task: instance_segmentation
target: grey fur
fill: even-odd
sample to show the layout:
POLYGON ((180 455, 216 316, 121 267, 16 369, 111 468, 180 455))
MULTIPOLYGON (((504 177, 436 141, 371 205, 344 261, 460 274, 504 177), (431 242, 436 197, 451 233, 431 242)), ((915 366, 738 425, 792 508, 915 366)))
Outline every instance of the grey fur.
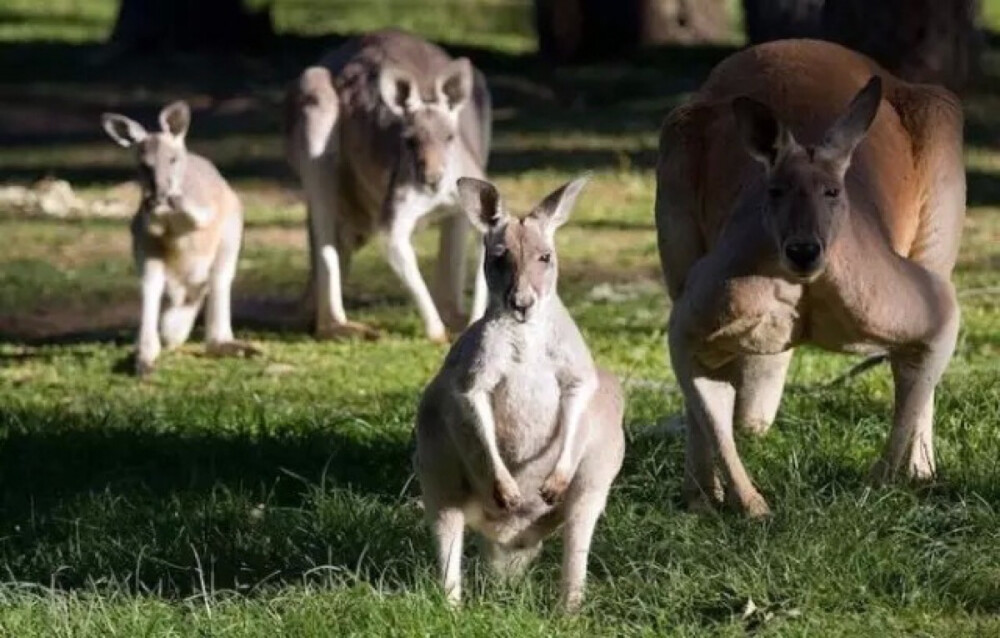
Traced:
MULTIPOLYGON (((483 177, 489 151, 492 103, 483 76, 463 58, 453 60, 437 46, 400 30, 388 29, 355 38, 325 56, 316 67, 309 67, 289 91, 286 110, 286 146, 289 160, 302 182, 308 204, 312 260, 311 286, 316 302, 316 333, 322 337, 356 332, 373 337, 369 328, 347 321, 343 306, 341 283, 348 271, 353 252, 378 233, 384 240, 388 261, 417 303, 428 337, 439 342, 446 339, 443 317, 452 326, 464 321, 463 298, 468 222, 458 209, 455 182, 462 175, 483 177), (418 268, 409 239, 416 225, 439 208, 444 214, 435 295, 428 289, 418 268), (469 92, 451 109, 449 99, 459 87, 469 92)), ((482 311, 485 283, 477 277, 477 296, 469 319, 476 319, 482 311)))
POLYGON ((485 536, 489 561, 502 572, 521 571, 537 553, 544 538, 565 524, 562 596, 566 609, 575 610, 581 602, 591 537, 624 454, 623 399, 619 383, 611 373, 596 367, 580 332, 555 291, 556 263, 552 234, 567 209, 583 185, 580 180, 556 192, 524 219, 508 217, 492 184, 464 178, 458 184, 470 218, 493 220, 485 235, 490 300, 484 317, 472 325, 454 344, 440 371, 424 391, 418 412, 416 465, 426 513, 437 541, 443 582, 450 601, 460 600, 460 561, 463 530, 466 525, 485 536), (526 309, 519 287, 530 287, 531 307, 526 309), (542 260, 548 273, 527 271, 542 260), (481 206, 497 206, 495 214, 483 211, 481 206))

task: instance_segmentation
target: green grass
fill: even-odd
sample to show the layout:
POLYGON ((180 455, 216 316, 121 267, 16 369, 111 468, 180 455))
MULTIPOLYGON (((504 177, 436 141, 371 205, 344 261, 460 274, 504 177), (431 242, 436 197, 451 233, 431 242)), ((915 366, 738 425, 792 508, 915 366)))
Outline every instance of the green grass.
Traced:
MULTIPOLYGON (((967 97, 970 210, 955 281, 962 292, 963 326, 957 354, 938 392, 936 426, 940 478, 927 488, 871 489, 865 478, 887 435, 892 386, 884 366, 844 383, 827 385, 857 360, 803 348, 795 357, 779 421, 768 438, 739 441, 746 464, 776 513, 767 522, 688 514, 679 504, 683 440, 656 425, 682 407, 665 354, 666 297, 660 286, 651 212, 657 127, 663 115, 728 50, 711 48, 643 54, 630 63, 552 71, 522 55, 531 45, 525 2, 442 3, 278 1, 274 10, 280 30, 299 33, 352 32, 392 21, 473 50, 497 94, 497 122, 492 174, 515 207, 524 208, 582 169, 597 171, 571 223, 560 235, 561 291, 599 361, 623 377, 629 394, 627 459, 594 541, 586 607, 579 618, 562 618, 556 610, 560 542, 553 540, 523 584, 495 583, 469 543, 464 609, 449 612, 435 583, 430 536, 423 525, 410 470, 410 435, 416 398, 446 351, 424 342, 415 310, 374 246, 361 251, 346 290, 349 313, 385 331, 379 343, 318 343, 289 325, 306 272, 303 213, 281 156, 276 111, 284 82, 322 50, 323 42, 290 43, 273 59, 126 61, 109 70, 85 59, 108 30, 114 2, 60 0, 56 3, 6 2, 4 11, 24 19, 0 24, 0 38, 22 62, 0 81, 7 132, 24 134, 0 147, 0 175, 26 182, 48 173, 67 178, 88 197, 132 176, 128 156, 100 137, 95 116, 110 107, 152 118, 159 104, 181 94, 196 103, 191 145, 215 160, 241 191, 249 216, 236 293, 237 331, 263 346, 264 357, 247 361, 205 359, 198 341, 165 356, 153 381, 141 384, 122 372, 137 315, 137 293, 124 221, 22 219, 0 210, 0 479, 0 636, 678 635, 853 636, 862 635, 983 636, 1000 633, 1000 313, 1000 159, 996 52, 987 55, 988 84, 967 97)), ((432 229, 417 236, 422 263, 429 270, 437 235, 432 229)))

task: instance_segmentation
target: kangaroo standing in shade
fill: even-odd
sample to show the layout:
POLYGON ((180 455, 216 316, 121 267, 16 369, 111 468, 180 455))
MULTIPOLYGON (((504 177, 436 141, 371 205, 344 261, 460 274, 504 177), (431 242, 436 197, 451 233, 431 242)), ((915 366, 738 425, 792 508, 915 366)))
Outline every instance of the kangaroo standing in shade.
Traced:
POLYGON ((553 239, 556 228, 565 222, 585 181, 581 178, 555 191, 522 220, 508 216, 493 185, 465 177, 458 182, 463 206, 475 225, 484 232, 489 303, 484 317, 471 326, 454 344, 436 378, 427 386, 418 409, 416 466, 426 513, 433 529, 445 591, 452 602, 460 601, 462 540, 466 524, 484 536, 492 565, 504 574, 521 572, 539 551, 544 538, 565 524, 562 587, 563 604, 572 611, 581 603, 592 535, 624 456, 623 401, 620 385, 612 374, 596 367, 580 332, 556 293, 557 263, 553 239))
MULTIPOLYGON (((389 264, 415 301, 429 339, 439 342, 447 341, 444 317, 455 327, 464 321, 463 303, 469 223, 458 207, 456 181, 460 175, 483 177, 489 149, 491 130, 491 101, 483 76, 464 58, 453 59, 437 46, 400 30, 382 30, 354 39, 324 57, 318 66, 307 68, 289 90, 286 100, 286 150, 290 164, 300 177, 307 201, 311 260, 310 295, 315 301, 315 332, 320 337, 356 334, 371 338, 377 335, 371 328, 347 320, 341 288, 354 252, 374 234, 381 235, 389 264), (421 274, 411 240, 415 227, 437 209, 443 212, 435 301, 421 274)), ((478 271, 471 320, 481 315, 485 304, 485 281, 478 271)))
POLYGON ((209 353, 224 355, 249 355, 257 352, 254 347, 234 340, 231 324, 230 295, 242 239, 243 213, 239 199, 210 161, 187 150, 185 140, 190 123, 190 110, 185 102, 175 102, 165 107, 158 115, 162 131, 150 134, 142 125, 123 115, 108 113, 103 115, 102 124, 109 136, 121 146, 135 150, 143 196, 131 225, 134 257, 141 276, 142 305, 135 371, 141 376, 150 373, 161 350, 161 338, 169 349, 185 343, 207 296, 206 340, 209 353), (162 309, 164 294, 167 304, 162 309))

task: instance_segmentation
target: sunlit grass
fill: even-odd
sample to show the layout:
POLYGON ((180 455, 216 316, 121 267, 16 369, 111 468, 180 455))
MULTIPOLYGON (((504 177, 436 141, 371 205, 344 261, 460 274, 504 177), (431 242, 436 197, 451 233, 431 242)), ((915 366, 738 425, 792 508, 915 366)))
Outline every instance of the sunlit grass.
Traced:
MULTIPOLYGON (((101 108, 137 109, 151 123, 158 104, 180 92, 197 104, 190 145, 214 160, 241 192, 248 220, 236 288, 237 332, 261 345, 265 355, 248 361, 204 358, 199 339, 168 355, 148 384, 123 373, 139 306, 125 220, 41 220, 0 212, 0 324, 7 340, 0 344, 0 636, 701 635, 994 635, 1000 632, 1000 440, 995 434, 1000 418, 1000 157, 994 96, 987 90, 967 96, 970 206, 956 277, 964 323, 955 358, 937 395, 938 481, 925 488, 873 489, 865 478, 887 435, 893 386, 886 366, 834 384, 858 359, 802 348, 793 361, 782 411, 768 438, 739 441, 748 468, 776 511, 769 522, 687 514, 679 503, 684 439, 663 426, 682 406, 664 348, 668 303, 660 282, 652 209, 657 127, 663 115, 707 69, 712 58, 693 50, 670 61, 552 71, 519 64, 531 43, 527 2, 361 3, 279 0, 274 9, 279 30, 355 32, 392 21, 452 43, 475 44, 507 55, 488 72, 498 97, 492 173, 512 209, 524 211, 552 189, 586 169, 595 172, 570 223, 558 235, 561 292, 599 362, 617 372, 628 390, 628 455, 594 542, 587 603, 579 619, 556 614, 560 542, 551 542, 524 583, 495 583, 469 543, 464 609, 448 610, 435 583, 432 550, 412 484, 410 435, 417 396, 446 351, 423 340, 418 315, 376 245, 360 250, 345 289, 349 315, 383 330, 380 342, 316 342, 294 323, 306 277, 304 210, 282 156, 277 111, 283 85, 301 59, 248 67, 223 91, 184 79, 198 59, 147 80, 68 78, 3 86, 8 96, 36 100, 25 109, 76 106, 81 129, 49 143, 28 140, 0 147, 0 173, 21 183, 48 174, 68 178, 85 198, 131 177, 130 155, 103 140, 95 122, 101 108), (229 89, 250 102, 243 121, 225 115, 229 89)), ((0 23, 0 40, 101 40, 109 27, 115 2, 62 0, 46 5, 15 0, 0 10, 25 16, 21 23, 0 23)), ((438 237, 430 228, 415 240, 424 272, 431 272, 438 237)))

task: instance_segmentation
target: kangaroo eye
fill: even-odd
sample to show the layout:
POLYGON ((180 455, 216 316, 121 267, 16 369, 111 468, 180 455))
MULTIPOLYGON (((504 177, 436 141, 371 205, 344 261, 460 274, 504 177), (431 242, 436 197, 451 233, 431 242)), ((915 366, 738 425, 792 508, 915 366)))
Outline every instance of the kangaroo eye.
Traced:
POLYGON ((829 187, 824 190, 824 196, 828 198, 837 198, 840 193, 840 189, 835 187, 829 187))
POLYGON ((546 254, 542 254, 539 258, 539 261, 543 263, 550 263, 551 259, 551 253, 544 253, 546 254))

